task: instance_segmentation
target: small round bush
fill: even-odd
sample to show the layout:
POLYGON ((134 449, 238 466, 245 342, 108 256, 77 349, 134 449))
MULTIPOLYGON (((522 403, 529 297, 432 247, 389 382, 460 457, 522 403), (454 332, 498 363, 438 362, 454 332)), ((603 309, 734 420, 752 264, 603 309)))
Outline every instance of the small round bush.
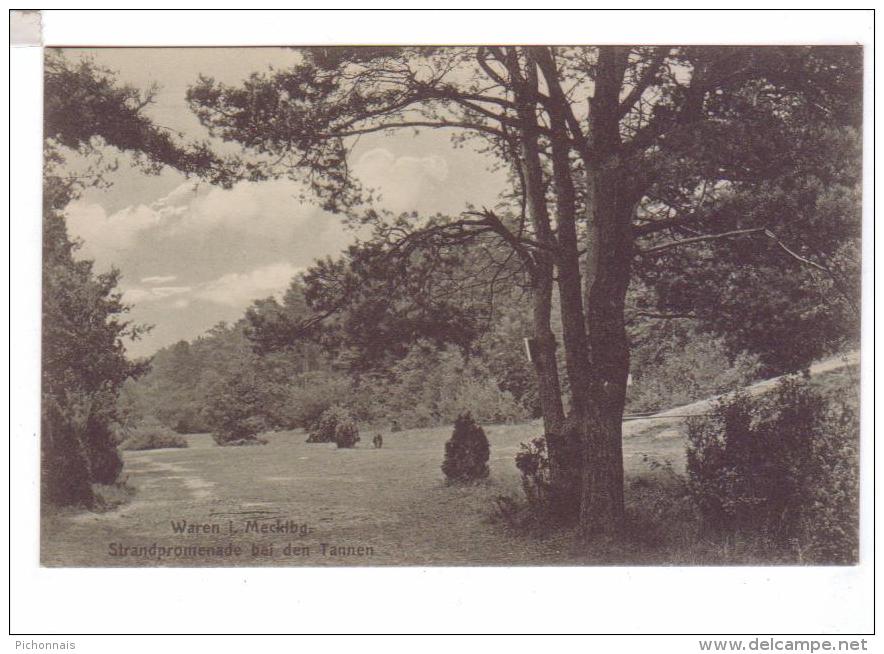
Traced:
POLYGON ((353 448, 360 439, 357 426, 352 419, 346 419, 337 423, 335 431, 335 441, 338 448, 353 448))
POLYGON ((445 445, 445 457, 442 466, 442 470, 449 482, 469 482, 486 478, 489 474, 488 462, 490 453, 490 445, 482 427, 475 422, 469 412, 459 415, 455 422, 452 437, 445 445))

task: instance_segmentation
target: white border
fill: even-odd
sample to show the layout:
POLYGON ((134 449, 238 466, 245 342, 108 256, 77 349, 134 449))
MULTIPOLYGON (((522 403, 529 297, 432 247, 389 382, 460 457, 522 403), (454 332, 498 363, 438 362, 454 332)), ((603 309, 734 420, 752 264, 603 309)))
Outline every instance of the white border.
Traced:
MULTIPOLYGON (((871 533, 863 529, 862 565, 849 568, 601 568, 193 569, 114 570, 42 569, 37 566, 37 468, 39 312, 39 212, 40 56, 37 48, 16 48, 13 53, 12 230, 12 407, 13 487, 12 530, 13 579, 12 630, 19 633, 234 632, 371 632, 806 633, 860 633, 872 630, 871 533)), ((52 10, 44 13, 44 42, 50 45, 203 45, 325 43, 477 43, 475 42, 866 43, 867 90, 871 90, 871 16, 857 13, 705 12, 412 12, 390 13, 347 11, 325 12, 76 12, 52 10)), ((865 131, 866 192, 863 307, 872 307, 871 167, 872 129, 865 131)), ((863 453, 871 453, 871 310, 864 311, 863 402, 863 453)), ((864 456, 863 526, 871 525, 871 457, 864 456)), ((684 651, 684 638, 652 643, 656 651, 684 651)), ((404 639, 370 644, 389 650, 415 646, 404 639)), ((87 639, 90 651, 109 651, 109 640, 87 639)), ((211 647, 225 651, 241 641, 217 639, 211 647)), ((159 640, 125 645, 152 650, 159 640)), ((867 125, 871 119, 872 92, 866 94, 867 125)), ((643 650, 651 642, 633 639, 643 650)), ((529 641, 511 642, 512 650, 529 641)))
MULTIPOLYGON (((691 11, 655 10, 630 11, 605 9, 589 13, 582 9, 549 10, 531 9, 456 11, 409 9, 414 3, 395 1, 384 5, 404 7, 398 10, 341 9, 337 10, 304 10, 296 20, 290 11, 274 10, 257 12, 233 10, 216 13, 209 20, 203 11, 148 12, 138 11, 50 11, 43 16, 46 45, 202 45, 381 44, 400 43, 441 44, 487 43, 491 34, 497 43, 657 43, 756 44, 787 43, 846 44, 871 41, 871 32, 862 27, 857 15, 844 11, 798 14, 786 10, 731 12, 707 9, 708 4, 690 0, 681 6, 697 8, 691 11)), ((524 2, 490 2, 507 7, 531 6, 524 2)), ((581 7, 582 3, 571 1, 562 4, 581 7)), ((324 6, 343 5, 332 1, 324 6)))

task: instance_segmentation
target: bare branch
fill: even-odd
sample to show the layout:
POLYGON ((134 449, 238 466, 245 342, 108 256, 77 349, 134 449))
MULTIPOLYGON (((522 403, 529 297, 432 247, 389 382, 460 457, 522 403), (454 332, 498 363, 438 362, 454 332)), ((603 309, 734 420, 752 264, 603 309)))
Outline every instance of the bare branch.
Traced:
POLYGON ((813 261, 799 255, 788 247, 770 230, 765 230, 765 235, 772 239, 780 248, 792 257, 800 262, 810 266, 827 274, 832 275, 831 271, 827 268, 813 261))
POLYGON ((837 290, 845 300, 855 311, 859 312, 859 307, 854 296, 849 290, 841 278, 837 275, 829 268, 800 255, 791 249, 782 242, 776 234, 769 230, 765 230, 765 235, 771 239, 785 252, 790 256, 800 262, 824 273, 831 279, 837 290))
POLYGON ((636 252, 637 255, 642 256, 653 254, 657 254, 674 248, 697 243, 726 238, 762 233, 767 234, 768 230, 764 227, 736 230, 715 234, 700 236, 671 242, 636 252))

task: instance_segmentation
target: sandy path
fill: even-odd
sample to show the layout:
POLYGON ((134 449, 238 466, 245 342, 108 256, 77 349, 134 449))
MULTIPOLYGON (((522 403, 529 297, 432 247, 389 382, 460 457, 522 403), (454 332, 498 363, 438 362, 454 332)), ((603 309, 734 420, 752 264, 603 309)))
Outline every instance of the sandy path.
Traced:
MULTIPOLYGON (((623 430, 624 436, 635 435, 650 428, 659 429, 664 426, 668 426, 681 423, 685 416, 697 415, 708 411, 720 396, 716 396, 660 412, 644 418, 625 421, 623 430)), ((855 351, 846 354, 824 360, 811 365, 809 369, 811 376, 817 375, 859 364, 859 352, 855 351)), ((782 377, 777 377, 757 382, 743 389, 751 396, 761 395, 773 389, 782 377)))

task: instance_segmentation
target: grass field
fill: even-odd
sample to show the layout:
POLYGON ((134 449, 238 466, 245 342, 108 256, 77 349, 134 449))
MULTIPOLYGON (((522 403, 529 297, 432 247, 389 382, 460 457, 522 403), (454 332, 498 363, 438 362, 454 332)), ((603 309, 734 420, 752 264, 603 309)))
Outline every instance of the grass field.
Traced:
MULTIPOLYGON (((691 542, 678 524, 662 525, 670 531, 656 534, 653 525, 632 524, 633 542, 606 549, 584 550, 567 529, 547 536, 514 529, 495 516, 495 496, 519 496, 520 488, 514 457, 521 443, 542 433, 539 421, 517 425, 485 426, 491 446, 490 480, 468 487, 446 486, 440 468, 445 441, 450 437, 451 427, 384 433, 384 448, 376 450, 369 444, 375 432, 363 432, 358 448, 342 451, 329 444, 306 444, 303 432, 267 433, 268 445, 250 447, 217 447, 208 434, 190 435, 188 448, 125 452, 124 477, 134 492, 129 502, 103 513, 74 510, 47 511, 42 518, 41 559, 45 566, 72 566, 459 565, 560 565, 594 563, 675 564, 759 562, 742 556, 738 542, 725 552, 716 543, 691 542), (201 552, 165 557, 120 555, 123 547, 149 547, 155 544, 159 547, 241 547, 240 556, 201 552), (249 521, 272 527, 278 520, 296 525, 297 534, 246 532, 249 521), (171 523, 199 525, 202 533, 175 533, 171 523)), ((682 419, 662 417, 656 420, 625 422, 624 450, 628 505, 642 504, 644 513, 670 509, 659 505, 654 489, 665 473, 651 471, 644 457, 671 462, 676 473, 683 468, 684 446, 682 419)), ((820 381, 846 383, 846 371, 826 371, 820 381)), ((708 404, 698 403, 669 414, 697 411, 708 404)), ((656 515, 658 523, 672 522, 668 515, 656 515)))
MULTIPOLYGON (((440 468, 445 441, 450 437, 450 427, 385 433, 383 449, 372 449, 367 432, 354 450, 339 450, 328 444, 307 444, 301 432, 270 433, 267 446, 218 448, 208 435, 190 435, 189 448, 125 452, 124 478, 136 490, 130 502, 109 512, 57 511, 44 516, 42 536, 43 565, 83 566, 158 565, 156 559, 109 555, 111 542, 128 546, 240 544, 245 550, 242 557, 167 559, 160 565, 307 565, 352 564, 363 565, 564 564, 583 560, 580 551, 566 548, 567 535, 547 540, 517 535, 493 521, 494 496, 519 493, 519 477, 513 461, 520 443, 542 433, 539 423, 485 427, 491 444, 491 476, 487 482, 467 487, 446 486, 440 468), (273 524, 277 518, 310 528, 308 535, 244 533, 248 519, 273 524), (175 534, 170 523, 178 521, 219 525, 222 533, 175 534), (321 542, 340 547, 371 548, 372 554, 341 557, 321 554, 321 542), (284 555, 283 550, 287 544, 310 547, 310 555, 284 555), (253 556, 251 547, 274 545, 272 556, 253 556), (231 519, 239 533, 227 534, 231 519)), ((626 463, 632 473, 645 470, 641 454, 653 449, 654 454, 680 455, 680 446, 676 442, 652 443, 654 439, 637 437, 626 442, 626 463)))

